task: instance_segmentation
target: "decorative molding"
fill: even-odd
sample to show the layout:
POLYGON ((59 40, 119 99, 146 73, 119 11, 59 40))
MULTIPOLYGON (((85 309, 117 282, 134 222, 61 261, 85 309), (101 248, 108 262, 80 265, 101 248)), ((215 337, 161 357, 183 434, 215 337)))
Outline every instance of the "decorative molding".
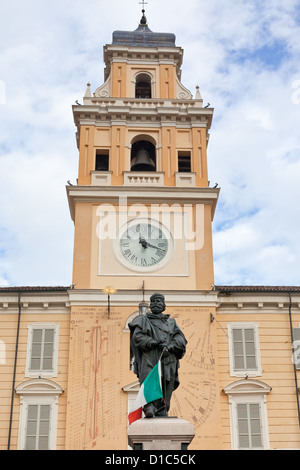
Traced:
POLYGON ((78 129, 83 125, 108 126, 115 124, 124 125, 128 126, 131 122, 151 126, 155 123, 156 127, 166 125, 197 127, 205 127, 209 130, 211 126, 213 114, 213 108, 201 108, 199 100, 189 99, 154 99, 115 98, 96 96, 88 98, 84 98, 84 105, 80 106, 74 105, 73 108, 74 121, 78 129))
MULTIPOLYGON (((58 314, 69 314, 70 310, 68 305, 69 297, 67 290, 63 292, 53 290, 51 291, 31 293, 33 292, 21 292, 22 308, 22 315, 28 315, 36 313, 41 315, 58 314)), ((0 292, 0 314, 11 315, 15 315, 18 311, 18 292, 13 293, 11 292, 0 292)))
MULTIPOLYGON (((103 85, 102 85, 96 89, 95 93, 95 97, 102 98, 109 98, 111 95, 111 76, 109 76, 103 85)), ((84 103, 87 104, 89 104, 91 100, 89 99, 84 99, 84 103)))
POLYGON ((51 395, 59 396, 64 392, 62 388, 56 383, 47 379, 41 378, 34 378, 21 383, 16 387, 15 391, 18 395, 22 396, 27 395, 36 395, 34 396, 43 395, 47 395, 47 396, 51 395))
POLYGON ((90 186, 66 186, 72 220, 74 220, 76 202, 85 202, 117 204, 126 196, 128 204, 143 203, 163 204, 167 203, 172 204, 208 204, 212 206, 212 219, 213 219, 216 206, 219 195, 219 188, 210 188, 186 187, 182 188, 176 187, 161 187, 159 193, 150 186, 144 185, 139 187, 133 186, 129 190, 129 186, 104 186, 103 188, 90 186))
POLYGON ((140 65, 141 61, 142 56, 144 64, 154 65, 167 64, 176 66, 177 76, 180 77, 181 73, 181 68, 183 60, 183 49, 180 47, 164 47, 160 46, 154 47, 144 47, 109 44, 104 46, 104 61, 106 66, 105 71, 105 77, 110 76, 111 67, 113 63, 118 62, 134 64, 140 65))
POLYGON ((140 386, 139 381, 135 381, 135 382, 129 384, 123 387, 122 388, 123 391, 127 393, 133 393, 135 394, 139 392, 140 386))
POLYGON ((188 89, 184 87, 182 83, 180 82, 178 77, 176 77, 176 98, 182 100, 191 99, 193 98, 191 93, 188 89))
MULTIPOLYGON (((174 292, 168 291, 164 291, 167 305, 171 307, 181 306, 198 308, 207 307, 215 308, 217 304, 217 294, 213 291, 189 291, 183 290, 174 292)), ((70 295, 70 302, 72 306, 107 306, 107 295, 101 291, 89 289, 75 289, 69 291, 70 295)), ((142 293, 135 290, 120 290, 111 298, 111 306, 131 306, 135 311, 138 307, 138 305, 142 300, 142 293)), ((155 291, 146 291, 147 298, 149 298, 155 291)))
MULTIPOLYGON (((281 314, 287 314, 289 309, 289 300, 288 293, 286 294, 279 292, 266 293, 262 292, 241 293, 237 292, 229 295, 219 294, 218 299, 219 297, 218 315, 227 314, 247 314, 251 313, 268 314, 274 314, 274 312, 281 314)), ((293 294, 293 302, 292 307, 295 313, 297 309, 300 314, 300 306, 299 302, 300 298, 300 294, 293 294)))
POLYGON ((27 423, 28 407, 31 405, 50 405, 50 419, 49 450, 56 450, 57 431, 58 411, 59 396, 63 393, 63 389, 56 383, 46 379, 32 379, 18 385, 15 390, 20 397, 20 411, 18 441, 18 450, 24 450, 26 443, 26 433, 27 423))
POLYGON ((250 379, 244 379, 236 381, 224 387, 223 392, 227 395, 237 395, 245 394, 249 395, 258 394, 265 394, 269 393, 272 389, 269 385, 261 381, 249 378, 250 379))
POLYGON ((130 324, 132 320, 138 316, 139 316, 139 310, 138 310, 134 312, 128 317, 123 331, 126 332, 130 332, 129 327, 128 328, 129 322, 130 324))
POLYGON ((176 172, 175 175, 176 187, 195 187, 196 185, 196 173, 192 172, 186 172, 188 173, 182 172, 176 172))
POLYGON ((261 429, 262 445, 261 449, 266 450, 270 448, 268 423, 267 408, 267 395, 272 389, 270 386, 263 382, 253 379, 244 379, 232 383, 226 386, 222 391, 228 396, 229 406, 230 425, 231 445, 233 450, 238 450, 239 448, 238 428, 237 405, 240 403, 255 404, 259 405, 260 411, 261 429))
POLYGON ((91 171, 91 185, 94 186, 107 186, 111 185, 111 178, 112 172, 110 171, 91 171))

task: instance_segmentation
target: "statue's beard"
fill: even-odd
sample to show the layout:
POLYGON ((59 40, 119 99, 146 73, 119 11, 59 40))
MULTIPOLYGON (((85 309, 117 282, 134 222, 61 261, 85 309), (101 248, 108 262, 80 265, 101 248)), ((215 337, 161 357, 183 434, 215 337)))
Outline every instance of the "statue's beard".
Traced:
POLYGON ((159 313, 157 314, 164 312, 165 308, 166 307, 151 306, 150 304, 150 309, 152 313, 159 313))

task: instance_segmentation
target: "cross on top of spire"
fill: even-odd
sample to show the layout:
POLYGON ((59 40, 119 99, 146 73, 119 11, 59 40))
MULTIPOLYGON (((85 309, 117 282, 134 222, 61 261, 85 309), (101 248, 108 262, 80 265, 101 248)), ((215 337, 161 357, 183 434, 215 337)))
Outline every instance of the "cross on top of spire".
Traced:
POLYGON ((143 7, 142 11, 143 15, 140 22, 141 25, 146 25, 147 23, 147 19, 145 15, 145 5, 149 3, 144 1, 146 0, 141 0, 143 1, 139 2, 143 7))
POLYGON ((143 7, 142 13, 143 12, 144 14, 145 10, 145 5, 149 3, 144 1, 146 0, 142 0, 140 3, 143 7))

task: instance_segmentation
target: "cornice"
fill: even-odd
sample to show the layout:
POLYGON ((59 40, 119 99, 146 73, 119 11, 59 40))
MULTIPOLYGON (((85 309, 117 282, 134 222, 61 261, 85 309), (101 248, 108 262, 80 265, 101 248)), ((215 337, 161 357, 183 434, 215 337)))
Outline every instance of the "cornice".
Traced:
MULTIPOLYGON (((255 292, 225 296, 213 288, 212 290, 188 290, 164 291, 167 305, 171 307, 181 306, 190 307, 215 307, 217 315, 248 315, 252 314, 267 315, 282 314, 289 315, 289 302, 288 293, 275 291, 267 293, 255 292)), ((107 295, 102 290, 94 289, 69 289, 64 292, 56 291, 51 289, 40 292, 22 292, 21 303, 22 314, 42 314, 69 314, 71 306, 107 306, 107 295)), ((111 298, 111 306, 129 306, 136 310, 143 299, 142 290, 128 290, 123 289, 116 292, 111 298)), ((18 310, 18 292, 0 291, 0 314, 15 314, 18 310)), ((300 315, 300 293, 293 293, 291 306, 293 315, 300 315)), ((145 291, 146 299, 150 297, 155 291, 145 291)))
MULTIPOLYGON (((217 293, 213 291, 163 291, 165 298, 167 307, 174 307, 178 306, 191 307, 216 307, 217 303, 217 293)), ((80 289, 73 289, 69 291, 70 306, 107 306, 107 295, 102 290, 80 289)), ((128 306, 138 310, 139 304, 143 299, 142 291, 132 290, 118 290, 110 299, 111 306, 128 306)), ((150 298, 151 295, 158 291, 149 291, 151 290, 145 292, 146 298, 150 298)))
POLYGON ((141 63, 141 59, 145 61, 149 61, 153 63, 174 63, 177 69, 177 75, 180 76, 180 71, 183 60, 183 50, 181 47, 159 46, 155 47, 133 46, 117 44, 108 44, 103 47, 103 54, 104 62, 106 67, 105 72, 105 80, 109 75, 112 62, 129 62, 134 63, 136 62, 141 63))
POLYGON ((29 288, 19 287, 21 288, 0 289, 0 314, 14 313, 18 310, 19 292, 20 294, 20 303, 22 314, 30 314, 37 313, 42 314, 47 313, 58 314, 62 313, 64 314, 69 313, 69 299, 68 288, 64 288, 64 292, 59 289, 61 288, 53 287, 45 288, 33 287, 29 288))
MULTIPOLYGON (((221 294, 219 291, 218 298, 218 313, 223 314, 256 313, 260 314, 264 313, 267 314, 282 313, 287 314, 289 310, 289 292, 278 291, 274 290, 269 292, 255 291, 254 290, 249 292, 239 292, 228 294, 221 294)), ((292 308, 294 313, 300 313, 300 292, 292 294, 292 308)))
POLYGON ((75 206, 77 202, 87 202, 103 204, 118 204, 126 199, 126 203, 131 204, 168 204, 208 204, 212 206, 212 218, 213 218, 217 202, 219 196, 220 188, 200 188, 196 187, 192 188, 180 187, 162 187, 156 188, 144 186, 139 187, 119 186, 66 186, 68 201, 72 220, 74 220, 75 210, 75 206))
POLYGON ((213 108, 202 108, 202 100, 186 100, 172 99, 168 100, 154 99, 145 100, 92 97, 88 97, 84 99, 84 104, 80 106, 76 105, 72 107, 73 111, 74 123, 78 129, 83 125, 88 125, 101 126, 105 125, 109 126, 118 124, 128 126, 132 125, 137 126, 142 125, 151 127, 154 125, 158 127, 166 125, 177 126, 181 125, 195 127, 205 127, 209 130, 211 126, 214 110, 213 108))

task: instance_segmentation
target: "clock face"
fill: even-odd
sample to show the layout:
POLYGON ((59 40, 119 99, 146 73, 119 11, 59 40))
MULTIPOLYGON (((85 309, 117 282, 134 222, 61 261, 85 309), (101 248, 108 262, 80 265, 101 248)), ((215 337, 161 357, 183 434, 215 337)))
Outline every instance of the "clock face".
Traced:
POLYGON ((121 257, 121 261, 131 269, 139 271, 146 271, 160 268, 165 263, 169 257, 172 246, 172 241, 169 232, 158 223, 150 222, 146 219, 141 220, 132 221, 120 232, 119 243, 119 250, 121 257))

